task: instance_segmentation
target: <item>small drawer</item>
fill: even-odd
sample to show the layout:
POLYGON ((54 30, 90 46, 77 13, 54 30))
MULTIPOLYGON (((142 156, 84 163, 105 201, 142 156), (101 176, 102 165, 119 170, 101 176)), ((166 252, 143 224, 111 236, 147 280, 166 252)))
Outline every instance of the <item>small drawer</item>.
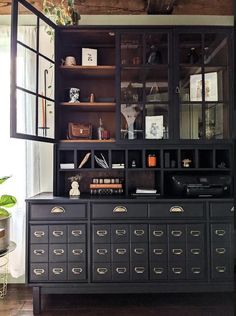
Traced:
POLYGON ((65 263, 49 263, 49 280, 52 281, 56 282, 59 281, 66 281, 67 279, 67 264, 65 263))
POLYGON ((144 203, 120 203, 122 204, 111 203, 107 204, 103 203, 97 203, 92 205, 92 218, 103 218, 101 219, 107 218, 111 219, 116 218, 122 219, 123 218, 146 218, 148 213, 148 205, 144 203))
POLYGON ((130 236, 131 242, 141 242, 141 243, 149 241, 148 240, 148 225, 146 224, 134 224, 130 225, 130 236))
POLYGON ((30 242, 33 243, 48 243, 48 226, 46 225, 31 225, 30 228, 30 242))
POLYGON ((129 225, 125 224, 122 224, 118 225, 111 225, 111 237, 112 243, 128 243, 129 241, 129 225))
POLYGON ((48 262, 48 244, 34 244, 30 246, 30 262, 48 262))
POLYGON ((112 280, 116 282, 128 282, 130 280, 130 276, 129 265, 128 263, 113 263, 112 266, 112 280))
POLYGON ((49 262, 63 262, 67 261, 67 245, 65 244, 49 244, 49 262))
POLYGON ((68 225, 68 242, 71 243, 84 243, 86 240, 86 226, 83 224, 79 224, 81 225, 68 225))
POLYGON ((49 225, 49 243, 66 243, 67 241, 67 226, 65 225, 49 225))
POLYGON ((161 243, 159 244, 151 244, 149 245, 150 257, 150 261, 155 262, 167 262, 167 245, 161 243))
POLYGON ((190 243, 195 243, 202 244, 204 242, 205 236, 205 228, 204 224, 190 224, 192 225, 187 225, 187 242, 190 243))
POLYGON ((200 245, 193 243, 195 244, 187 244, 187 259, 190 264, 196 263, 199 264, 203 262, 205 258, 205 250, 203 246, 204 245, 200 245))
POLYGON ((159 263, 151 262, 150 265, 150 279, 153 280, 166 280, 167 278, 167 265, 163 263, 159 263))
POLYGON ((30 207, 30 219, 33 220, 55 220, 78 219, 85 218, 86 216, 86 204, 81 203, 75 204, 32 204, 31 202, 30 207))
POLYGON ((111 264, 109 263, 94 263, 93 266, 93 281, 98 282, 108 282, 112 280, 111 264))
POLYGON ((149 238, 151 243, 166 243, 167 241, 167 230, 166 225, 150 225, 150 234, 149 238))
POLYGON ((129 261, 130 253, 130 245, 128 244, 113 244, 111 245, 112 251, 112 261, 115 262, 127 262, 129 261))
POLYGON ((231 232, 231 225, 229 224, 212 224, 211 227, 211 238, 212 242, 227 242, 230 240, 231 232))
POLYGON ((184 243, 186 239, 186 227, 185 225, 181 225, 175 224, 177 225, 168 225, 168 228, 169 242, 173 242, 175 243, 177 242, 184 243))
POLYGON ((195 217, 199 218, 204 216, 204 204, 199 202, 192 203, 188 203, 187 202, 183 203, 154 203, 150 204, 150 214, 149 214, 151 218, 175 218, 173 219, 184 218, 195 217))
POLYGON ((182 279, 181 280, 186 278, 186 269, 185 264, 183 261, 182 263, 174 264, 170 264, 169 267, 168 276, 169 274, 169 279, 176 280, 182 279))
POLYGON ((212 268, 212 279, 223 280, 230 278, 233 280, 233 270, 230 266, 230 263, 228 262, 224 264, 221 264, 213 263, 212 268))
POLYGON ((147 281, 148 279, 148 263, 144 262, 136 262, 131 264, 131 280, 136 281, 147 281))
POLYGON ((111 260, 111 245, 109 244, 94 244, 93 247, 93 262, 110 262, 111 260))
POLYGON ((110 225, 93 225, 92 230, 93 228, 93 243, 110 243, 111 240, 110 225))
POLYGON ((133 263, 136 262, 144 262, 148 261, 148 244, 146 243, 137 243, 135 244, 131 244, 131 260, 133 263))
POLYGON ((75 262, 84 262, 86 259, 86 249, 85 244, 69 244, 68 247, 68 261, 75 262))
POLYGON ((200 263, 197 263, 189 265, 187 269, 187 277, 188 279, 201 280, 205 278, 206 274, 204 262, 200 263))
POLYGON ((169 260, 172 264, 182 262, 184 262, 186 257, 186 251, 185 244, 178 243, 176 244, 170 244, 169 247, 169 260))
POLYGON ((34 263, 30 265, 30 280, 31 282, 35 282, 48 281, 48 264, 46 263, 34 263))
POLYGON ((210 216, 214 218, 215 217, 222 217, 224 218, 229 217, 233 217, 234 215, 234 207, 233 202, 213 202, 215 203, 210 203, 210 216))
POLYGON ((68 280, 71 281, 82 281, 86 280, 86 268, 84 263, 68 263, 68 280))

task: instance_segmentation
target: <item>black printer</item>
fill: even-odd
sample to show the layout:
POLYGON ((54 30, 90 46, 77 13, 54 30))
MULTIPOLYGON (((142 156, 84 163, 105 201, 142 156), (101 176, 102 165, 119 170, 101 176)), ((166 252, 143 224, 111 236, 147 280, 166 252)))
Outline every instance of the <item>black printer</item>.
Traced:
POLYGON ((174 192, 178 195, 185 195, 191 197, 219 197, 224 195, 230 191, 231 181, 231 177, 227 175, 200 175, 202 176, 196 175, 173 175, 172 180, 174 192))

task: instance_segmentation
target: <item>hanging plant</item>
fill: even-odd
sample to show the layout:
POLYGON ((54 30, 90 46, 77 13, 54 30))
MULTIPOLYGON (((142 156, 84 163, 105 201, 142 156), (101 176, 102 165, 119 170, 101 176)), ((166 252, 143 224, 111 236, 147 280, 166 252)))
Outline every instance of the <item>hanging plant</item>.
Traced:
MULTIPOLYGON (((0 197, 0 219, 10 217, 11 214, 10 213, 7 209, 13 207, 16 203, 17 201, 15 197, 11 195, 7 195, 5 194, 0 197)), ((4 182, 11 177, 8 176, 0 178, 0 184, 4 183, 4 182)))

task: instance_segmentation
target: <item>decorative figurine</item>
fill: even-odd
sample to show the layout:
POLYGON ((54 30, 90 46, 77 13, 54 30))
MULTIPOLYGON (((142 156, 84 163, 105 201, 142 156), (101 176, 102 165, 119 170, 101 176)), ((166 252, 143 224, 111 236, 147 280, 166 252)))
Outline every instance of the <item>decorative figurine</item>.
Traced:
POLYGON ((183 159, 182 161, 183 163, 183 167, 188 168, 190 167, 190 163, 193 162, 189 159, 183 159))
POLYGON ((69 95, 70 95, 70 99, 69 103, 81 102, 79 101, 80 93, 80 89, 78 88, 70 88, 69 95))
POLYGON ((158 49, 155 45, 151 45, 149 55, 147 57, 147 63, 150 64, 162 64, 162 56, 159 50, 158 49))
POLYGON ((75 175, 77 176, 70 177, 69 180, 71 180, 71 188, 69 192, 70 199, 71 198, 78 198, 80 197, 79 182, 81 180, 81 176, 79 175, 75 175))
POLYGON ((97 130, 98 135, 98 139, 101 140, 102 140, 102 133, 104 130, 102 119, 100 117, 99 122, 99 126, 97 130))

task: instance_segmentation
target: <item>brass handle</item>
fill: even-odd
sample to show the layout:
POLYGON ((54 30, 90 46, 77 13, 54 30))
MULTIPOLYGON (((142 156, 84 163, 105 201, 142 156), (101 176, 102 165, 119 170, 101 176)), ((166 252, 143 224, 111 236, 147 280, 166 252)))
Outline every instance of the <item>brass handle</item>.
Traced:
POLYGON ((108 269, 106 268, 97 268, 97 270, 98 274, 103 275, 107 273, 108 271, 108 269))
POLYGON ((145 268, 143 267, 135 267, 134 269, 136 273, 141 274, 143 274, 145 272, 145 268))
POLYGON ((41 249, 36 249, 32 252, 36 255, 39 256, 44 254, 45 252, 45 250, 41 249))
POLYGON ((153 253, 156 255, 162 255, 164 252, 164 250, 162 249, 153 249, 153 253))
POLYGON ((34 269, 33 271, 35 275, 39 276, 40 275, 44 274, 45 272, 45 270, 43 269, 34 269))
POLYGON ((153 270, 155 274, 161 274, 165 271, 163 270, 165 269, 161 268, 154 267, 153 270))
POLYGON ((126 207, 124 206, 117 206, 113 209, 113 213, 127 213, 128 211, 126 207))
POLYGON ((137 236, 140 236, 144 235, 145 231, 142 229, 138 230, 134 230, 134 234, 137 236))
POLYGON ((172 230, 171 232, 172 236, 177 237, 178 237, 182 236, 183 232, 179 230, 172 230))
POLYGON ((71 234, 76 237, 83 235, 82 234, 82 230, 72 230, 71 234))
POLYGON ((83 253, 83 249, 73 249, 72 252, 74 255, 81 255, 83 253))
POLYGON ((64 235, 64 232, 62 231, 57 230, 59 231, 53 231, 53 236, 58 237, 60 237, 64 235))
POLYGON ((233 207, 229 210, 232 212, 234 212, 234 206, 231 206, 233 207))
POLYGON ((53 207, 51 210, 51 214, 60 214, 65 213, 65 209, 64 208, 60 206, 55 206, 57 207, 53 207))
POLYGON ((194 248, 190 250, 193 255, 199 255, 201 251, 199 248, 194 248))
POLYGON ((172 248, 172 253, 175 255, 180 255, 184 252, 183 251, 182 249, 178 249, 174 248, 173 250, 172 248))
POLYGON ((170 213, 183 213, 184 211, 183 207, 179 206, 172 206, 169 210, 170 213))
POLYGON ((181 274, 183 271, 184 270, 180 267, 178 268, 172 268, 173 273, 177 274, 181 274))
POLYGON ((159 230, 155 230, 154 229, 153 234, 155 237, 159 237, 163 236, 164 232, 160 230, 158 231, 159 230))
POLYGON ((216 266, 216 268, 217 272, 222 273, 224 273, 226 271, 226 267, 224 266, 216 266))
POLYGON ((200 274, 201 272, 201 268, 199 267, 192 267, 191 270, 194 274, 200 274))
POLYGON ((125 235, 126 234, 126 230, 124 229, 122 230, 117 230, 115 231, 116 235, 121 236, 125 235))
POLYGON ((144 248, 135 248, 134 251, 137 255, 141 255, 144 254, 145 250, 144 248))
POLYGON ((96 232, 99 237, 103 237, 107 235, 108 233, 108 231, 106 230, 99 230, 96 232))
POLYGON ((199 237, 201 235, 201 231, 197 230, 192 230, 191 229, 190 234, 195 237, 199 237))
POLYGON ((222 229, 220 230, 216 229, 218 230, 215 230, 215 234, 221 237, 225 235, 226 231, 222 229))
POLYGON ((126 254, 127 250, 124 248, 118 248, 117 247, 116 252, 118 255, 122 255, 126 254))
POLYGON ((226 248, 216 248, 215 251, 219 254, 225 254, 226 252, 226 248))
POLYGON ((122 274, 126 273, 127 269, 124 267, 118 267, 117 269, 116 267, 116 271, 118 274, 122 274))
POLYGON ((35 230, 34 235, 36 238, 40 238, 44 236, 45 234, 45 232, 43 231, 36 231, 35 230))
POLYGON ((73 273, 77 275, 81 274, 83 270, 82 268, 72 268, 72 273, 73 273))
POLYGON ((53 252, 56 256, 60 256, 64 254, 64 249, 54 249, 53 252))
POLYGON ((105 255, 109 252, 108 251, 107 249, 97 249, 97 251, 96 252, 100 255, 105 255))
POLYGON ((53 274, 58 275, 62 273, 63 273, 64 269, 62 268, 53 268, 53 270, 52 268, 53 274))

